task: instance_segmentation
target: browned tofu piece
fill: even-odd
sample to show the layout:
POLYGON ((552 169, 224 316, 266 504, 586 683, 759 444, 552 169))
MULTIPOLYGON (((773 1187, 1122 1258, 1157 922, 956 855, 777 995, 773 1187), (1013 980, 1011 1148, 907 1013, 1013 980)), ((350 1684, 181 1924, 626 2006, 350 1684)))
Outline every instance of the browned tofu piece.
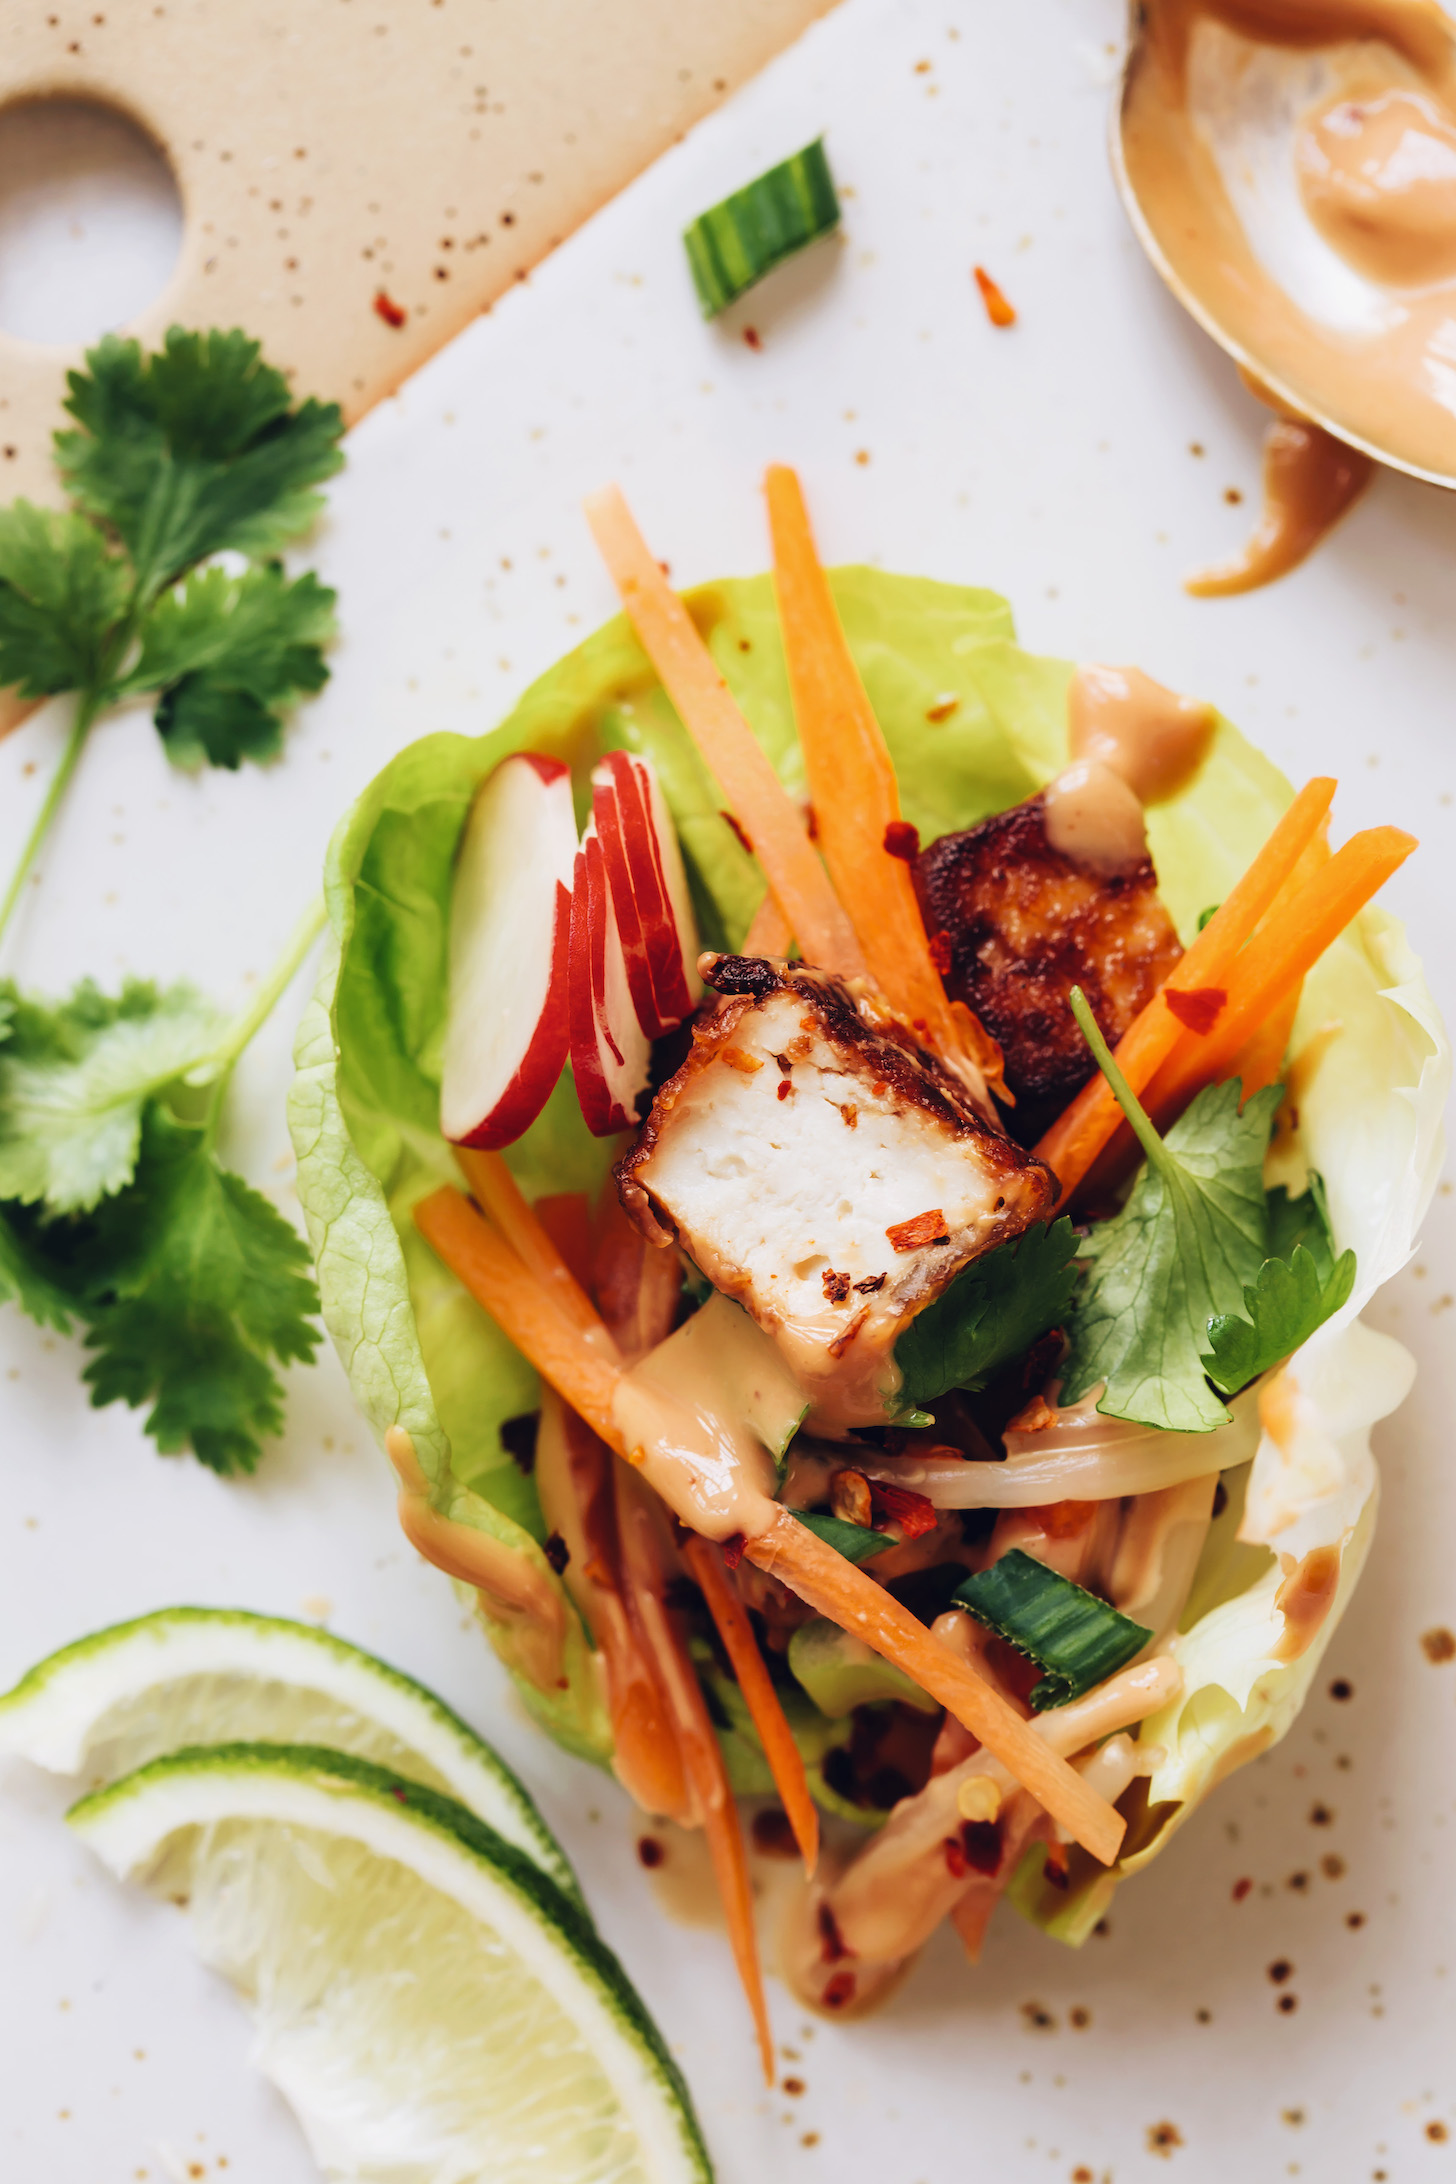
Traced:
POLYGON ((965 1264, 1049 1214, 1058 1188, 1049 1170, 976 1115, 958 1083, 888 1020, 867 1021, 844 984, 812 969, 754 958, 705 959, 707 979, 727 998, 698 1021, 688 1061, 660 1090, 635 1144, 617 1170, 623 1203, 650 1234, 674 1236, 716 1288, 741 1303, 778 1344, 825 1431, 883 1422, 895 1409, 892 1346, 912 1315, 935 1297, 965 1264))
POLYGON ((1114 1046, 1181 956, 1179 939, 1159 896, 1150 859, 1115 877, 1100 875, 1055 850, 1047 839, 1040 794, 963 833, 943 836, 920 853, 913 871, 928 933, 945 936, 939 947, 948 991, 976 1013, 1004 1050, 1006 1083, 1018 1100, 1008 1122, 1020 1141, 1031 1144, 1092 1074, 1095 1065, 1069 1007, 1069 990, 1079 984, 1104 1035, 1114 1046))

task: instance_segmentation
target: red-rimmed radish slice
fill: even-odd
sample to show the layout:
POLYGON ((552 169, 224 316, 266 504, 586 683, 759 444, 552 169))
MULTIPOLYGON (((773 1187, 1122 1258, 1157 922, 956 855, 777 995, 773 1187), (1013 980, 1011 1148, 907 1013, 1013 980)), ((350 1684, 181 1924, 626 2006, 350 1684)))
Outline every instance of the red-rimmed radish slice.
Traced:
POLYGON ((618 750, 608 755, 594 778, 609 774, 616 793, 617 812, 652 978, 653 1006, 664 1029, 676 1027, 695 1007, 700 988, 695 969, 698 946, 695 921, 676 833, 655 773, 648 760, 618 750))
POLYGON ((606 882, 621 944, 630 994, 640 1030, 651 1041, 673 1027, 673 1021, 664 1020, 657 1005, 656 986, 646 933, 648 922, 661 920, 653 894, 644 894, 640 874, 631 869, 614 770, 603 763, 594 768, 592 825, 600 843, 606 882))
POLYGON ((570 776, 564 763, 534 754, 515 754, 500 763, 478 791, 463 833, 453 881, 449 937, 449 1007, 441 1090, 441 1132, 454 1143, 497 1150, 519 1138, 545 1106, 566 1059, 568 1042, 568 956, 571 880, 577 839, 570 776))
POLYGON ((632 1000, 622 945, 607 883, 602 846, 590 824, 576 858, 571 910, 569 985, 570 1058, 581 1112, 592 1134, 603 1137, 636 1126, 638 1103, 649 1082, 650 1042, 639 1025, 632 1000))

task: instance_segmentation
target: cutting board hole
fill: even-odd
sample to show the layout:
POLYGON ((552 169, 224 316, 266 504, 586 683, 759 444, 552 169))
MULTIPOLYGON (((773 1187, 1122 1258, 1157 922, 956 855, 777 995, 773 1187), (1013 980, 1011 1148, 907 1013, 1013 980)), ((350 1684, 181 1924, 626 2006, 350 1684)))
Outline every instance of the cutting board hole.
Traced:
POLYGON ((0 331, 27 342, 48 345, 83 343, 133 320, 163 293, 179 257, 183 231, 182 203, 175 177, 163 151, 133 120, 116 108, 90 101, 54 98, 0 105, 0 331))

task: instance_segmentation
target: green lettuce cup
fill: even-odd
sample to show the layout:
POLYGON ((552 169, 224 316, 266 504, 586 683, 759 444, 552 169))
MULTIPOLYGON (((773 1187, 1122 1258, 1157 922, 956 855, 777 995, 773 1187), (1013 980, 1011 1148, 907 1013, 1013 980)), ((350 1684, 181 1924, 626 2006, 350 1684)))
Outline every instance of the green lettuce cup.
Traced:
MULTIPOLYGON (((531 749, 566 761, 584 820, 592 765, 613 747, 652 759, 679 833, 704 945, 737 948, 762 894, 762 877, 721 811, 721 797, 624 618, 614 619, 540 679, 495 732, 477 739, 437 734, 408 747, 382 771, 338 827, 326 864, 330 946, 298 1038, 290 1122, 327 1325, 370 1426, 409 1432, 438 1511, 487 1535, 561 1594, 569 1636, 561 1678, 545 1689, 532 1682, 519 1624, 481 1598, 482 1621, 537 1720, 568 1749, 606 1765, 612 1741, 596 1658, 544 1550, 545 1529, 534 1484, 502 1443, 502 1423, 537 1406, 535 1374, 416 1233, 410 1213, 421 1196, 459 1177, 438 1123, 447 998, 447 940, 454 855, 476 788, 506 754, 531 749)), ((1185 1673, 1182 1694, 1138 1733, 1162 1752, 1116 1868, 1072 1867, 1070 1888, 1043 1885, 1040 1850, 1017 1873, 1012 1900, 1049 1931, 1076 1942, 1094 1926, 1120 1876, 1145 1864, 1212 1786, 1285 1733, 1298 1712, 1369 1547, 1378 1495, 1370 1428, 1403 1400, 1415 1368, 1404 1348, 1359 1320, 1366 1302, 1410 1256, 1441 1166, 1450 1048, 1420 967, 1397 919, 1368 907, 1307 977, 1290 1048, 1299 1074, 1296 1124, 1276 1130, 1265 1180, 1298 1189, 1311 1168, 1324 1177, 1335 1247, 1358 1254, 1354 1294, 1285 1367, 1254 1457, 1230 1474, 1173 1650, 1185 1673), (1296 1653, 1277 1594, 1298 1567, 1327 1569, 1335 1604, 1296 1653)), ((840 616, 897 769, 903 813, 926 840, 973 824, 1038 790, 1065 764, 1068 664, 1020 650, 1007 604, 989 592, 851 567, 830 577, 840 616)), ((1253 857, 1293 794, 1288 781, 1225 720, 1192 787, 1147 815, 1150 845, 1164 900, 1185 943, 1253 857)), ((686 601, 740 707, 791 794, 802 798, 804 781, 770 577, 705 584, 686 601)), ((587 1133, 567 1074, 507 1160, 527 1196, 606 1186, 610 1148, 587 1133)), ((749 1723, 719 1697, 732 1779, 744 1791, 770 1784, 749 1723)), ((828 1720, 807 1696, 792 1712, 812 1778, 848 1723, 828 1720)))

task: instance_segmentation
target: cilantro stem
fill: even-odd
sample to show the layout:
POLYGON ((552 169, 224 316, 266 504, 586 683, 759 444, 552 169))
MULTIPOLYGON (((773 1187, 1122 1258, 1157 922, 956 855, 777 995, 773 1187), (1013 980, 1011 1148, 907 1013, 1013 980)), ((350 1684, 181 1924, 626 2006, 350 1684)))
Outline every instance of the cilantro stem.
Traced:
POLYGON ((0 937, 5 932, 30 869, 40 849, 77 765, 90 730, 102 707, 103 691, 93 687, 80 695, 68 740, 36 818, 27 837, 0 908, 0 937))
POLYGON ((1166 1175, 1172 1165, 1161 1139, 1116 1062, 1101 1033, 1080 987, 1073 986, 1069 998, 1072 1012, 1117 1103, 1151 1163, 1166 1175))
POLYGON ((233 1020, 219 1046, 193 1078, 205 1071, 209 1078, 215 1070, 220 1080, 225 1078, 284 993, 325 926, 327 913, 323 896, 317 896, 300 919, 279 959, 244 1010, 233 1020))

